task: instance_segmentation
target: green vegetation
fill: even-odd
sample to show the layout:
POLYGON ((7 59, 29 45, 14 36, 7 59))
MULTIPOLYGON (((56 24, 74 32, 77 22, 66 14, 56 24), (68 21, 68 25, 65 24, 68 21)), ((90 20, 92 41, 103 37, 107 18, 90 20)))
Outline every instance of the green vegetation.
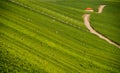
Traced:
POLYGON ((102 14, 94 14, 91 18, 92 24, 95 29, 104 35, 109 38, 113 41, 119 44, 120 44, 120 37, 119 39, 120 35, 119 37, 120 29, 119 31, 120 24, 119 26, 120 17, 120 13, 119 15, 120 9, 119 11, 120 4, 119 6, 120 2, 108 2, 107 5, 104 10, 102 14))
POLYGON ((83 21, 82 16, 85 12, 84 9, 89 6, 93 8, 97 11, 97 7, 102 3, 110 4, 109 5, 109 7, 106 7, 106 9, 103 14, 97 14, 96 12, 92 13, 91 22, 94 28, 109 38, 118 43, 120 43, 119 39, 117 34, 120 32, 119 27, 119 23, 111 19, 107 19, 110 17, 114 19, 116 17, 112 13, 116 12, 116 6, 115 7, 110 6, 112 4, 113 6, 119 4, 117 1, 114 5, 113 2, 108 1, 96 0, 97 1, 92 0, 88 1, 88 0, 81 1, 77 0, 26 0, 0 0, 0 73, 120 73, 120 49, 116 47, 101 39, 95 35, 91 34, 88 30, 84 25, 83 21), (109 13, 110 9, 114 8, 112 9, 114 9, 113 11, 109 13), (110 32, 107 32, 111 30, 114 30, 110 32), (104 16, 104 19, 101 18, 104 16), (114 22, 116 23, 114 26, 114 22), (100 24, 103 23, 102 25, 100 24))

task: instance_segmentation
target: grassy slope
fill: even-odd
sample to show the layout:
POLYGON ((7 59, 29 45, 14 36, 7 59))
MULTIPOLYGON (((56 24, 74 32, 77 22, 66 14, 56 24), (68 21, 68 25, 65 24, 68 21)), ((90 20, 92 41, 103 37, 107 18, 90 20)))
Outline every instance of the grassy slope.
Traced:
MULTIPOLYGON (((23 72, 32 73, 47 73, 45 72, 54 73, 70 73, 68 72, 75 73, 85 73, 89 72, 94 73, 101 73, 120 72, 119 70, 120 64, 119 60, 120 50, 117 48, 111 45, 88 32, 89 31, 85 28, 81 18, 83 13, 84 13, 83 9, 78 9, 76 5, 72 3, 72 0, 65 4, 59 2, 42 2, 31 1, 21 0, 16 0, 16 2, 21 1, 18 3, 24 3, 23 7, 16 3, 10 2, 6 0, 7 1, 0 1, 1 5, 0 10, 0 41, 1 45, 0 50, 0 57, 1 55, 0 62, 0 71, 3 72, 14 72, 12 73, 18 72, 25 73, 23 72), (67 4, 73 4, 72 6, 66 5, 67 4), (97 46, 96 43, 100 43, 97 46), (64 11, 66 10, 70 12, 68 12, 64 11)), ((81 2, 76 2, 73 3, 76 3, 81 4, 81 2)), ((84 6, 85 2, 83 2, 84 6)))
MULTIPOLYGON (((107 0, 105 1, 99 0, 98 2, 98 0, 94 2, 94 0, 86 1, 88 0, 81 1, 83 2, 75 1, 77 2, 73 4, 71 0, 71 2, 67 2, 68 1, 66 0, 66 2, 63 1, 62 2, 58 2, 58 4, 72 7, 79 9, 83 9, 82 10, 88 7, 92 7, 97 13, 97 9, 99 5, 103 4, 107 5, 104 10, 102 14, 98 14, 94 13, 93 14, 91 17, 91 21, 92 25, 95 29, 96 30, 112 40, 113 41, 117 43, 118 44, 120 44, 120 40, 119 38, 120 36, 118 35, 120 32, 119 27, 120 27, 119 23, 120 15, 118 14, 120 11, 119 9, 120 5, 119 6, 120 2, 120 1, 114 0, 115 1, 110 0, 112 1, 107 0), (101 30, 102 29, 104 30, 101 30)), ((78 16, 80 15, 75 15, 78 16)), ((78 19, 80 19, 79 17, 78 19)))
POLYGON ((104 10, 102 14, 94 14, 91 18, 92 24, 95 29, 104 35, 109 38, 113 41, 119 44, 120 44, 120 38, 118 37, 120 37, 119 33, 120 33, 119 27, 120 27, 119 23, 120 19, 120 13, 119 15, 120 11, 119 9, 120 5, 119 6, 120 2, 106 2, 106 6, 107 5, 104 10))

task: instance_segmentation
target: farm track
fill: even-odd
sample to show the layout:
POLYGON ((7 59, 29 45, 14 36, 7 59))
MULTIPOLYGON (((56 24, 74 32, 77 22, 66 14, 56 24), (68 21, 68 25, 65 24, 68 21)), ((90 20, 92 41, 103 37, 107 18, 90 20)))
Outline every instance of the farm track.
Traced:
POLYGON ((100 5, 98 9, 98 13, 102 13, 104 8, 106 5, 100 5))
MULTIPOLYGON (((86 60, 84 61, 89 61, 90 63, 90 60, 83 58, 79 56, 79 58, 86 60)), ((16 28, 13 30, 18 29, 20 28, 16 28)), ((36 39, 36 41, 38 40, 41 41, 39 39, 36 39)), ((63 51, 64 50, 61 50, 61 54, 63 51)), ((96 63, 93 64, 97 65, 97 61, 96 63)), ((34 37, 33 35, 31 38, 34 37)), ((48 43, 47 45, 49 45, 48 43)), ((16 26, 15 25, 15 27, 16 27, 16 26)), ((25 27, 25 26, 24 25, 24 27, 25 27)), ((12 26, 12 28, 13 28, 13 27, 12 26)), ((30 28, 30 30, 31 30, 31 29, 30 28)), ((19 29, 19 31, 20 31, 20 30, 19 29)), ((22 32, 21 31, 21 33, 22 33, 22 32)), ((32 33, 31 32, 31 34, 32 34, 32 33)), ((9 35, 9 37, 10 37, 10 36, 9 35)), ((19 41, 20 41, 20 40, 19 39, 19 41)), ((30 45, 29 44, 29 46, 30 46, 30 45)), ((55 49, 54 48, 54 50, 55 50, 55 49)), ((77 55, 76 54, 76 56, 77 56, 77 55)), ((74 59, 74 56, 73 57, 74 59)), ((51 58, 51 60, 52 60, 52 59, 51 58)), ((73 65, 72 64, 72 66, 73 66, 73 65)), ((73 69, 73 68, 72 67, 72 69, 73 69)), ((75 68, 74 67, 74 69, 75 69, 75 68)))
MULTIPOLYGON (((36 26, 34 27, 34 24, 32 24, 33 26, 30 25, 29 26, 22 26, 27 28, 30 28, 30 30, 38 29, 38 28, 35 28, 40 26, 36 26), (34 27, 34 29, 32 29, 31 27, 34 27)), ((20 24, 26 23, 26 22, 20 23, 20 24)), ((44 36, 45 37, 48 35, 44 36)), ((39 29, 41 29, 40 27, 39 29)), ((34 33, 36 33, 35 31, 34 33)), ((66 35, 67 33, 65 33, 66 35)), ((69 37, 70 35, 68 35, 69 37)), ((78 48, 77 46, 76 48, 78 48)), ((15 15, 14 15, 15 16, 15 15)), ((9 17, 10 17, 10 16, 9 17)), ((20 21, 20 20, 19 20, 20 21)), ((15 23, 16 23, 16 22, 15 23)), ((45 30, 46 30, 46 29, 45 30)), ((42 36, 43 36, 43 35, 42 36)), ((61 39, 60 40, 61 40, 61 39)), ((62 43, 62 42, 61 42, 62 43)), ((67 43, 67 42, 66 43, 67 43)), ((75 43, 75 42, 74 42, 75 43)), ((69 48, 70 48, 70 47, 69 48)), ((77 50, 78 51, 78 50, 77 50)))
MULTIPOLYGON (((25 28, 26 27, 26 29, 29 29, 30 27, 27 27, 24 25, 23 27, 21 24, 22 24, 22 23, 19 24, 22 26, 22 28, 25 28)), ((18 25, 16 26, 11 27, 14 28, 14 27, 18 27, 18 25)), ((39 35, 35 35, 38 36, 38 38, 41 38, 41 37, 39 37, 39 35)), ((30 29, 29 31, 33 30, 33 29, 30 29)), ((33 34, 36 33, 36 32, 30 34, 33 34)), ((19 28, 15 28, 15 29, 19 29, 19 28)), ((40 41, 39 39, 36 39, 40 41)), ((44 41, 43 39, 42 41, 44 41)), ((49 45, 48 43, 47 45, 49 45)), ((16 22, 15 22, 16 23, 16 22)), ((23 23, 24 23, 24 22, 23 23)), ((18 23, 17 23, 18 24, 18 23)), ((33 26, 32 26, 33 27, 33 26)), ((24 30, 24 29, 23 29, 24 30)), ((20 31, 20 30, 19 30, 20 31)), ((37 34, 38 34, 38 33, 37 34)), ((34 37, 34 36, 33 36, 34 37)), ((62 52, 63 52, 63 51, 62 52)))
MULTIPOLYGON (((89 17, 90 19, 90 14, 84 14, 83 17, 85 26, 87 27, 90 32, 96 35, 100 38, 115 46, 119 48, 120 50, 120 45, 119 45, 112 41, 108 38, 104 36, 100 33, 93 29, 91 25, 89 19, 90 21, 89 17)), ((105 5, 100 5, 100 7, 98 9, 98 13, 102 13, 103 9, 104 9, 105 5)))
MULTIPOLYGON (((79 58, 84 59, 85 61, 89 61, 90 62, 90 60, 88 60, 79 56, 79 58)), ((71 68, 71 69, 76 69, 76 68, 71 68)), ((97 62, 94 64, 97 65, 97 62)), ((63 50, 60 51, 63 52, 63 50)), ((45 54, 41 56, 44 56, 45 54)), ((51 59, 51 60, 54 60, 54 59, 51 59)), ((21 43, 23 43, 22 41, 21 43)), ((30 35, 30 34, 27 34, 30 35)), ((40 41, 39 39, 38 39, 40 41)), ((33 47, 33 48, 35 48, 33 47)), ((15 33, 15 32, 14 32, 15 33)), ((19 33, 19 32, 18 33, 19 33)), ((10 36, 9 37, 10 37, 10 36)), ((20 40, 19 40, 20 41, 20 40)), ((36 41, 37 41, 37 40, 36 41)), ((26 43, 25 43, 26 44, 26 43)), ((47 44, 48 45, 48 44, 47 44)), ((52 49, 52 48, 51 48, 52 49)), ((57 49, 58 50, 58 49, 57 49)), ((37 52, 37 51, 36 52, 37 52)), ((53 52, 53 51, 52 52, 53 52)), ((47 54, 46 54, 47 55, 47 54)), ((62 64, 63 65, 63 64, 62 64)), ((69 64, 70 65, 70 64, 69 64)), ((65 65, 64 65, 65 66, 65 65)), ((69 69, 69 68, 68 69, 69 69)))
MULTIPOLYGON (((46 65, 47 64, 43 65, 45 70, 51 73, 55 72, 58 73, 65 73, 72 72, 70 73, 86 72, 92 72, 94 68, 95 69, 97 70, 97 68, 100 69, 112 71, 112 67, 109 67, 109 65, 105 65, 101 62, 96 60, 98 60, 98 59, 105 62, 111 62, 109 63, 119 64, 118 60, 115 58, 100 56, 100 54, 96 54, 93 52, 92 51, 92 49, 86 49, 89 46, 81 46, 80 47, 81 43, 85 43, 85 41, 81 41, 79 38, 81 37, 77 37, 70 35, 72 32, 68 33, 64 31, 64 34, 63 31, 61 35, 58 30, 58 33, 52 32, 50 29, 50 31, 46 28, 34 22, 30 19, 24 14, 20 14, 16 12, 16 11, 18 11, 21 12, 23 12, 16 9, 14 8, 16 7, 11 5, 10 9, 11 8, 15 9, 15 11, 12 11, 12 9, 8 10, 0 8, 4 12, 3 15, 0 15, 0 19, 1 23, 2 29, 0 29, 0 37, 2 38, 2 42, 6 43, 6 45, 9 44, 8 47, 17 52, 17 50, 22 57, 20 50, 22 53, 22 50, 28 51, 31 54, 33 54, 33 57, 38 57, 38 59, 36 60, 34 59, 30 59, 32 60, 31 64, 36 64, 38 67, 38 69, 41 62, 40 61, 41 59, 46 61, 50 64, 46 65), (90 51, 92 52, 86 52, 87 51, 85 50, 90 51), (73 44, 74 48, 72 46, 73 44), (51 69, 48 68, 50 67, 51 69)), ((69 17, 67 17, 67 19, 63 21, 63 18, 66 17, 59 13, 57 17, 55 17, 54 13, 55 12, 51 10, 45 11, 43 10, 48 10, 45 8, 41 8, 41 10, 37 9, 36 10, 32 7, 30 7, 25 4, 21 4, 14 2, 15 4, 31 11, 38 14, 43 15, 50 18, 50 20, 53 19, 57 22, 61 23, 61 25, 69 26, 69 28, 72 28, 79 31, 80 32, 82 36, 82 32, 87 33, 89 33, 79 22, 73 19, 74 20, 70 21, 72 19, 69 17), (53 14, 51 13, 52 11, 53 13, 53 14)), ((114 54, 111 55, 118 56, 118 54, 114 55, 114 54)), ((114 69, 118 67, 114 65, 112 66, 116 67, 114 69)), ((29 63, 29 56, 28 58, 26 57, 28 60, 29 63)), ((94 51, 98 51, 100 50, 95 50, 93 49, 94 51)), ((63 26, 58 25, 61 27, 63 26)), ((56 15, 58 14, 56 13, 55 13, 56 15)), ((10 0, 13 1, 15 0, 10 0)), ((43 23, 38 23, 41 24, 43 23)), ((100 53, 102 52, 101 50, 100 53)))
MULTIPOLYGON (((32 29, 29 30, 34 30, 32 27, 34 27, 35 29, 38 29, 38 28, 36 28, 36 27, 38 27, 37 25, 35 28, 34 26, 30 26, 34 24, 30 24, 29 27, 24 25, 23 27, 26 27, 26 28, 32 28, 32 29)), ((26 22, 23 22, 23 23, 19 23, 22 24, 26 22)), ((35 34, 36 32, 34 32, 35 34)), ((46 35, 46 36, 48 36, 46 35)), ((69 46, 69 47, 71 47, 69 46)), ((8 15, 7 15, 8 16, 8 15)), ((15 16, 15 15, 14 16, 15 16)), ((10 16, 9 16, 10 17, 10 16)), ((17 18, 16 19, 17 19, 17 18)), ((20 21, 20 20, 19 20, 20 21)), ((22 22, 22 21, 21 21, 22 22)), ((16 22, 15 22, 16 23, 16 22)), ((40 29, 40 28, 39 28, 40 29)), ((67 34, 67 33, 66 33, 67 34)), ((45 36, 44 36, 45 37, 45 36)), ((61 40, 61 39, 60 39, 61 40)), ((66 42, 67 43, 67 42, 66 42)), ((77 47, 76 47, 77 48, 77 47)), ((77 50, 78 51, 78 50, 77 50)))

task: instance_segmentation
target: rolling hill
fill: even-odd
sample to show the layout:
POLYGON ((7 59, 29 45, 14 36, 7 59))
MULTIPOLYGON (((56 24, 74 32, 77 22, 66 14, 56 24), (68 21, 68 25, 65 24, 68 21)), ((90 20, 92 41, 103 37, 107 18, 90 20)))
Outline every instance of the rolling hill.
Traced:
POLYGON ((99 37, 95 35, 90 33, 89 31, 85 26, 83 20, 82 15, 86 13, 84 9, 87 7, 92 7, 96 12, 97 10, 98 6, 101 4, 105 4, 107 5, 102 14, 98 14, 95 12, 91 13, 92 14, 90 18, 91 22, 93 28, 110 39, 118 44, 120 44, 119 33, 120 33, 119 26, 120 28, 119 22, 119 18, 117 10, 118 10, 119 6, 119 1, 101 0, 83 0, 85 1, 79 0, 0 0, 0 73, 120 73, 120 48, 115 47, 115 46, 110 44, 104 40, 100 39, 99 37), (118 16, 117 20, 116 16, 118 16))

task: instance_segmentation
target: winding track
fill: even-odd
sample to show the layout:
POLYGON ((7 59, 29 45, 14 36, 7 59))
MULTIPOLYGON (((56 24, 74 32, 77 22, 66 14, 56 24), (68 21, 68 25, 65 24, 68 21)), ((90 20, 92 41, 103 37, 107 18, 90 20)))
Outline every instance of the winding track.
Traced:
MULTIPOLYGON (((89 21, 90 14, 85 14, 83 15, 84 23, 87 28, 91 33, 96 35, 100 38, 115 46, 119 48, 120 48, 120 45, 117 44, 106 37, 99 33, 91 27, 91 25, 89 21)), ((102 13, 103 9, 105 6, 106 5, 100 5, 98 9, 98 13, 102 13)))
POLYGON ((100 5, 98 9, 98 13, 102 13, 103 10, 106 5, 100 5))

